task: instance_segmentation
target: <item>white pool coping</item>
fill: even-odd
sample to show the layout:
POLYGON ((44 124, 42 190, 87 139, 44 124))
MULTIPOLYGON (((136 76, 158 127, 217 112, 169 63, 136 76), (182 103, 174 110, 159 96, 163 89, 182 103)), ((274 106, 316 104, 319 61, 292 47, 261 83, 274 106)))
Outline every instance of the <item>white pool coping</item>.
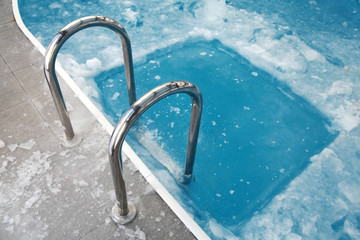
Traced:
MULTIPOLYGON (((148 182, 179 218, 194 235, 198 239, 210 240, 211 239, 194 220, 166 189, 159 181, 129 145, 125 141, 122 148, 122 152, 127 156, 148 182)), ((114 128, 102 113, 80 89, 59 63, 56 63, 56 72, 63 78, 65 82, 94 116, 110 135, 112 134, 114 128)), ((25 35, 34 45, 38 49, 43 56, 46 51, 45 47, 37 40, 27 28, 23 22, 18 7, 18 0, 12 0, 13 13, 17 24, 25 35)))

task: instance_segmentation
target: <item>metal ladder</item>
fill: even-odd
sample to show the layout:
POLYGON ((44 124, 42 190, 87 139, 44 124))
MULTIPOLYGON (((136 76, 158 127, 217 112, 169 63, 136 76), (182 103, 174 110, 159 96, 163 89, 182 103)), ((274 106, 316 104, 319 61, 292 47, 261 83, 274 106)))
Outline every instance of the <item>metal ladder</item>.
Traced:
POLYGON ((184 81, 173 81, 159 86, 153 89, 144 95, 131 106, 123 115, 117 124, 114 130, 110 140, 108 151, 110 163, 116 195, 116 201, 111 212, 111 217, 116 223, 125 224, 132 221, 136 214, 136 208, 132 205, 128 205, 125 184, 122 174, 122 166, 121 149, 126 136, 133 123, 147 110, 153 105, 162 99, 171 95, 179 93, 184 93, 190 96, 192 101, 192 108, 191 112, 189 133, 185 165, 184 173, 181 182, 186 183, 190 180, 192 175, 200 124, 203 105, 202 96, 198 88, 192 83, 184 81))
POLYGON ((126 76, 129 101, 130 107, 123 115, 116 126, 111 137, 108 150, 109 157, 112 174, 116 196, 116 201, 111 212, 111 217, 116 223, 123 224, 131 222, 136 217, 136 208, 132 205, 128 205, 125 183, 122 174, 122 168, 121 149, 126 135, 133 124, 141 115, 153 105, 162 99, 171 95, 179 93, 184 93, 190 96, 192 100, 192 106, 186 158, 184 173, 180 181, 185 184, 190 180, 192 175, 202 112, 203 105, 202 96, 199 90, 194 84, 184 81, 175 81, 163 84, 155 88, 144 95, 140 99, 136 101, 136 97, 134 77, 132 56, 130 40, 124 28, 114 20, 103 16, 89 16, 73 21, 58 32, 49 45, 45 54, 44 73, 57 109, 61 122, 65 129, 66 140, 71 141, 75 136, 62 94, 55 70, 55 63, 58 52, 67 39, 80 30, 91 27, 99 26, 108 28, 114 31, 121 38, 126 76))
POLYGON ((130 106, 136 101, 136 97, 134 77, 132 55, 130 40, 123 26, 114 20, 103 16, 90 16, 81 18, 74 21, 67 25, 56 34, 47 48, 44 59, 44 73, 52 95, 58 113, 62 124, 64 126, 66 138, 70 142, 75 136, 62 94, 55 70, 55 62, 59 51, 66 40, 79 31, 86 28, 99 26, 111 29, 120 37, 122 44, 127 85, 129 101, 130 106))

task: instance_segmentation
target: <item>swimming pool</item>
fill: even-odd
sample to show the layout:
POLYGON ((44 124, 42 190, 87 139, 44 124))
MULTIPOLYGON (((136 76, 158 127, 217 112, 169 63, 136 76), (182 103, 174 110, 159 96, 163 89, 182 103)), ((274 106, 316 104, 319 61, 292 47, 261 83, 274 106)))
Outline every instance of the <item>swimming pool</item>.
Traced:
MULTIPOLYGON (((198 85, 204 96, 204 111, 194 172, 195 180, 185 187, 175 181, 182 167, 185 148, 185 134, 174 130, 187 128, 189 113, 189 101, 180 95, 169 99, 141 120, 127 140, 157 178, 210 236, 220 238, 224 236, 261 238, 269 234, 306 237, 311 235, 324 236, 330 231, 333 235, 354 237, 359 229, 356 224, 359 214, 356 188, 359 178, 356 165, 358 144, 356 133, 359 119, 358 110, 358 97, 356 93, 359 68, 355 62, 359 55, 357 28, 359 4, 355 1, 340 9, 335 3, 326 5, 320 2, 296 3, 276 2, 264 9, 264 4, 247 2, 191 1, 177 2, 139 3, 123 2, 116 5, 106 1, 99 1, 85 8, 78 1, 52 2, 47 6, 39 6, 34 2, 21 1, 20 9, 25 23, 35 36, 46 45, 53 35, 67 23, 81 16, 99 14, 97 5, 105 5, 100 14, 112 17, 124 25, 132 39, 135 61, 135 74, 138 97, 163 82, 179 79, 191 81, 198 85), (304 21, 300 24, 292 18, 294 13, 283 9, 299 9, 298 16, 314 20, 316 24, 304 21), (324 213, 326 208, 341 209, 326 217, 324 213), (60 16, 51 24, 59 28, 46 27, 53 15, 60 16), (344 198, 346 208, 332 203, 344 198), (350 154, 347 144, 351 143, 355 146, 350 154), (336 193, 331 191, 334 181, 338 189, 336 193), (334 144, 322 151, 337 136, 334 144), (315 198, 308 197, 316 190, 315 198), (316 209, 310 213, 303 209, 316 209), (325 38, 326 34, 331 37, 331 41, 325 38), (43 10, 34 12, 30 8, 43 10), (347 46, 338 47, 340 42, 347 46), (329 192, 334 200, 328 199, 329 192), (345 15, 351 10, 352 16, 345 15), (325 197, 323 202, 316 199, 325 197), (336 169, 336 174, 328 174, 336 169), (324 26, 323 22, 332 23, 324 26)), ((84 45, 78 44, 87 40, 89 32, 79 33, 78 38, 64 45, 63 65, 113 124, 127 107, 122 68, 115 68, 121 63, 118 39, 104 30, 95 30, 102 42, 110 43, 98 46, 92 41, 84 45), (100 54, 94 59, 93 48, 100 54)))

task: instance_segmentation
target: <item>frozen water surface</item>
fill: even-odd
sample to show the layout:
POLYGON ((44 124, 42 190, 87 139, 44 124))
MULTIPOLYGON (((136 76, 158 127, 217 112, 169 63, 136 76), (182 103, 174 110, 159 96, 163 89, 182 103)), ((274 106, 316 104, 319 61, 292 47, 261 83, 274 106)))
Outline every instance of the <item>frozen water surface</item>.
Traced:
MULTIPOLYGON (((280 84, 270 75, 252 65, 235 52, 216 41, 188 41, 188 42, 157 51, 149 56, 145 64, 139 64, 135 69, 139 87, 138 92, 142 94, 159 84, 172 79, 191 79, 202 91, 205 106, 204 107, 193 181, 185 188, 173 181, 170 187, 168 177, 164 178, 164 171, 158 163, 159 161, 178 179, 184 161, 188 123, 190 116, 190 99, 185 95, 179 95, 163 100, 163 104, 158 104, 145 114, 131 133, 131 137, 138 140, 156 160, 154 161, 129 139, 142 158, 161 181, 186 209, 192 209, 194 217, 201 224, 213 232, 213 226, 204 215, 212 217, 212 223, 219 223, 238 235, 243 223, 251 217, 254 212, 258 211, 292 179, 308 165, 310 157, 318 153, 333 140, 336 135, 328 132, 329 123, 319 112, 302 99, 292 93, 287 87, 280 84), (162 80, 158 82, 152 81, 154 75, 162 75, 162 80), (157 67, 154 69, 153 58, 157 58, 157 67), (204 52, 211 52, 212 56, 200 54, 204 52), (241 80, 234 82, 234 77, 241 80), (166 155, 158 152, 168 152, 166 155)), ((117 84, 109 89, 107 78, 110 74, 115 79, 125 78, 122 71, 117 73, 112 70, 96 76, 95 81, 100 89, 105 89, 100 96, 104 112, 117 121, 116 111, 122 103, 126 106, 126 88, 124 84, 117 84), (114 91, 122 91, 124 98, 114 101, 111 97, 114 91)))
MULTIPOLYGON (((186 191, 183 204, 211 236, 219 238, 272 239, 360 239, 360 208, 359 204, 360 174, 359 103, 360 69, 358 64, 360 57, 360 2, 355 0, 337 1, 188 1, 100 1, 85 2, 77 0, 43 2, 23 0, 20 5, 24 22, 33 34, 46 46, 57 31, 72 20, 89 15, 103 15, 113 18, 125 26, 132 42, 138 96, 164 82, 179 79, 191 81, 198 85, 204 96, 204 113, 195 168, 195 181, 185 188, 179 186, 174 178, 181 171, 185 146, 171 143, 185 142, 186 137, 190 102, 187 96, 174 96, 153 109, 153 113, 144 115, 129 138, 140 155, 148 155, 147 161, 161 181, 170 183, 170 191, 180 199, 179 191, 186 191), (217 214, 224 202, 242 206, 225 206, 224 214, 217 214), (194 209, 188 209, 189 201, 204 203, 194 209), (157 160, 163 160, 165 167, 152 159, 146 147, 157 160), (222 191, 210 191, 218 185, 222 191), (235 164, 239 170, 233 171, 235 164), (141 141, 142 146, 134 144, 141 141)), ((60 57, 61 63, 114 124, 127 106, 125 82, 122 65, 120 40, 108 30, 87 29, 65 44, 60 57)), ((29 197, 28 206, 36 204, 38 194, 29 197)))

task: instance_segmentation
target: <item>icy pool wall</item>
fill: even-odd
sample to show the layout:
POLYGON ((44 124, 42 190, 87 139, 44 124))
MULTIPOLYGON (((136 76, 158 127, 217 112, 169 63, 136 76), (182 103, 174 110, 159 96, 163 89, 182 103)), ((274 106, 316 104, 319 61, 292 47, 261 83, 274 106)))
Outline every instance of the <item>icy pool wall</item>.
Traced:
MULTIPOLYGON (((121 22, 128 31, 133 44, 135 62, 143 61, 147 54, 179 42, 183 42, 190 38, 201 37, 208 40, 217 39, 250 61, 254 65, 263 69, 291 88, 293 92, 306 99, 330 119, 334 129, 341 132, 337 139, 320 154, 311 158, 312 162, 304 172, 291 182, 286 190, 274 198, 270 204, 250 220, 244 227, 241 234, 245 238, 290 238, 294 239, 333 238, 359 238, 360 213, 359 204, 360 195, 359 158, 359 80, 360 72, 358 62, 360 58, 359 41, 360 5, 358 1, 348 1, 339 3, 332 1, 287 2, 283 1, 268 2, 236 1, 164 1, 144 3, 100 1, 84 4, 80 1, 52 2, 47 7, 44 3, 22 1, 23 20, 35 37, 46 46, 53 35, 67 23, 79 17, 96 14, 109 16, 121 22), (99 10, 98 5, 104 5, 103 10, 99 10), (37 22, 39 18, 43 19, 42 23, 37 22)), ((92 97, 98 97, 93 78, 101 71, 110 69, 122 63, 120 46, 115 36, 99 30, 97 34, 101 41, 90 41, 74 49, 72 43, 89 41, 86 31, 67 45, 62 54, 63 65, 85 91, 92 97), (101 46, 95 59, 92 49, 97 42, 108 43, 101 46)), ((212 229, 221 235, 221 231, 213 224, 212 229)))

